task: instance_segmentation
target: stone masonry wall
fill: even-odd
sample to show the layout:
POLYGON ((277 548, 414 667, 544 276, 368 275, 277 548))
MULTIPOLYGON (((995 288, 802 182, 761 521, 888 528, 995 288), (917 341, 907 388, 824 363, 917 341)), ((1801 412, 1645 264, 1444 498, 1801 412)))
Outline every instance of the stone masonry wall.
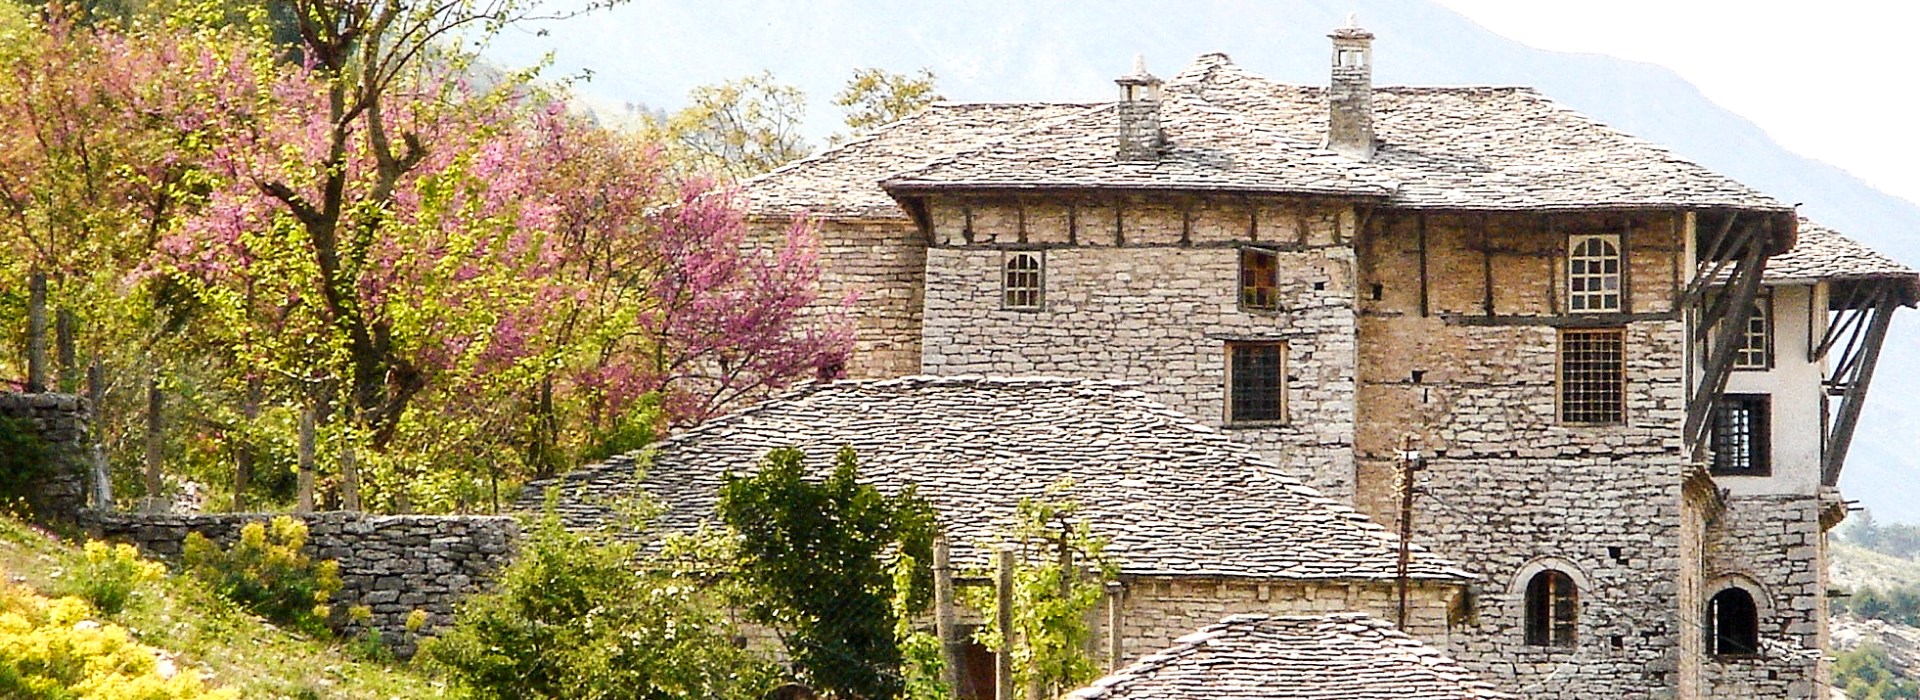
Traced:
MULTIPOLYGON (((1129 581, 1122 599, 1122 665, 1171 646, 1175 640, 1231 615, 1255 613, 1279 615, 1323 615, 1344 612, 1363 612, 1389 623, 1397 618, 1397 593, 1392 581, 1352 582, 1264 582, 1258 581, 1155 578, 1129 581)), ((1449 633, 1449 611, 1458 605, 1461 587, 1415 581, 1409 588, 1408 633, 1435 644, 1445 641, 1449 633)), ((1092 634, 1105 656, 1107 633, 1106 608, 1103 603, 1092 634)))
MULTIPOLYGON (((356 513, 330 512, 300 516, 310 530, 304 553, 316 559, 337 560, 343 585, 333 604, 333 626, 347 634, 358 634, 361 628, 345 620, 348 607, 365 605, 374 613, 366 626, 377 630, 402 658, 411 657, 418 639, 404 628, 406 617, 416 608, 429 614, 424 634, 451 623, 457 602, 484 588, 498 569, 509 563, 520 531, 516 519, 500 516, 376 516, 356 513)), ((149 555, 167 559, 177 558, 188 532, 197 532, 225 546, 232 543, 245 523, 270 520, 270 514, 220 514, 200 515, 88 513, 83 522, 95 537, 132 543, 149 555)))
POLYGON ((35 513, 44 518, 68 519, 85 506, 85 490, 90 440, 89 433, 90 408, 84 398, 69 394, 43 393, 36 394, 0 393, 0 415, 30 422, 53 450, 55 462, 52 477, 37 488, 32 500, 35 513))
POLYGON ((970 200, 932 203, 933 246, 927 253, 922 371, 932 374, 1046 375, 1137 380, 1152 397, 1191 415, 1218 423, 1225 420, 1226 343, 1238 340, 1286 341, 1286 421, 1226 428, 1310 484, 1335 498, 1350 499, 1353 488, 1353 252, 1344 239, 1353 222, 1348 207, 1239 199, 1182 208, 1136 197, 1065 204, 1034 201, 970 200), (1239 305, 1240 246, 1257 244, 1278 254, 1280 311, 1244 310, 1239 305), (1002 268, 1008 250, 1042 250, 1044 307, 1036 311, 1003 309, 1002 268))
POLYGON ((1759 613, 1761 654, 1753 657, 1702 656, 1705 698, 1827 698, 1830 679, 1824 658, 1826 623, 1824 536, 1819 525, 1820 500, 1813 496, 1777 496, 1738 496, 1728 499, 1726 509, 1707 529, 1704 596, 1708 598, 1728 587, 1739 586, 1754 596, 1759 613))
POLYGON ((1669 698, 1677 693, 1680 625, 1675 618, 1682 563, 1681 486, 1687 465, 1681 435, 1685 401, 1684 324, 1670 314, 1680 248, 1673 216, 1425 215, 1383 213, 1359 242, 1360 299, 1356 444, 1360 508, 1391 528, 1398 519, 1394 473, 1404 438, 1431 458, 1418 479, 1413 531, 1417 541, 1488 576, 1475 620, 1448 638, 1445 649, 1496 684, 1527 698, 1669 698), (1563 243, 1568 232, 1625 233, 1631 316, 1605 321, 1625 329, 1626 421, 1618 426, 1564 425, 1557 420, 1559 327, 1594 322, 1565 315, 1563 243), (1576 645, 1563 648, 1524 644, 1524 591, 1529 578, 1544 566, 1564 570, 1579 584, 1576 645))
MULTIPOLYGON (((920 373, 921 311, 926 245, 918 230, 907 220, 836 220, 822 220, 817 227, 821 268, 820 296, 814 310, 824 316, 843 315, 842 303, 851 297, 855 345, 845 376, 857 379, 886 378, 920 373)), ((749 225, 757 241, 779 241, 790 225, 789 221, 757 220, 749 225)))

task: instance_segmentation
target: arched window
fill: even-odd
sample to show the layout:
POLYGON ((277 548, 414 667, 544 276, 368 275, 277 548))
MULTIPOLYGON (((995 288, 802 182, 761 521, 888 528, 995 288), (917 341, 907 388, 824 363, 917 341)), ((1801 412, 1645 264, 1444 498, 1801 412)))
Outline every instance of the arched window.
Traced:
POLYGON ((1573 312, 1616 312, 1622 310, 1621 297, 1622 290, 1621 259, 1617 235, 1579 235, 1571 237, 1568 252, 1568 280, 1569 286, 1568 309, 1573 312))
POLYGON ((1038 251, 1009 251, 1004 259, 1003 285, 1003 307, 1008 309, 1035 310, 1042 308, 1044 283, 1042 254, 1038 251))
POLYGON ((1707 615, 1709 652, 1718 655, 1742 655, 1759 653, 1758 632, 1758 615, 1754 599, 1749 592, 1741 588, 1733 587, 1720 591, 1709 600, 1707 615))
POLYGON ((1565 573, 1553 569, 1538 572, 1529 582, 1525 594, 1525 640, 1528 645, 1539 646, 1574 647, 1578 608, 1577 588, 1572 578, 1565 573))

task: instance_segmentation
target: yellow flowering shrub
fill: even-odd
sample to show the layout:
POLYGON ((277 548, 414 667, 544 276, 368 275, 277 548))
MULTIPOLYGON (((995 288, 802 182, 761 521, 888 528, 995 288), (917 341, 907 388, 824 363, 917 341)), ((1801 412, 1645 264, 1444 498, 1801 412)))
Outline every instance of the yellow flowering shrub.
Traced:
POLYGON ((195 671, 176 671, 160 662, 154 649, 132 640, 124 627, 94 620, 95 609, 77 597, 49 599, 18 585, 0 584, 0 697, 22 700, 236 700, 240 697, 232 690, 208 689, 195 671))
POLYGON ((79 597, 108 615, 115 615, 121 612, 139 587, 159 580, 165 573, 164 565, 141 559, 136 549, 128 544, 111 545, 98 541, 88 541, 84 547, 84 559, 70 572, 66 585, 66 593, 79 597))
POLYGON ((314 561, 302 552, 308 532, 305 523, 285 515, 274 517, 270 523, 251 522, 242 527, 238 541, 226 550, 197 533, 189 533, 182 545, 182 561, 186 571, 210 584, 219 594, 279 624, 318 633, 324 630, 324 624, 331 611, 327 604, 342 585, 335 560, 314 561))

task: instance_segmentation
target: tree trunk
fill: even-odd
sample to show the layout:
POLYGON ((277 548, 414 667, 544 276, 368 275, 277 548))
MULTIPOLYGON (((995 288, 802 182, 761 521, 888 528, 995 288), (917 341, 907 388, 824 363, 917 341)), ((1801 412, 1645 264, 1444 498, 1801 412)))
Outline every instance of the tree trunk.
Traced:
POLYGON ((88 368, 88 385, 87 392, 90 412, 94 426, 93 437, 95 441, 92 447, 92 491, 94 508, 102 512, 112 512, 114 508, 111 479, 102 438, 100 432, 107 422, 101 419, 105 386, 104 369, 96 355, 88 368))
POLYGON ((58 360, 57 385, 60 392, 71 393, 78 390, 78 364, 76 356, 76 317, 70 310, 63 308, 57 311, 55 325, 56 351, 58 360))
POLYGON ((164 440, 162 413, 163 409, 163 397, 156 374, 152 374, 150 369, 147 387, 145 450, 145 483, 148 512, 163 512, 167 509, 164 500, 161 468, 163 460, 164 440))
POLYGON ((360 498, 360 489, 356 450, 351 439, 343 440, 341 458, 341 502, 343 511, 357 512, 361 509, 360 498))
POLYGON ((311 405, 303 407, 299 426, 297 492, 296 513, 312 513, 314 504, 315 415, 311 405))
POLYGON ((249 379, 246 396, 242 408, 243 419, 245 423, 242 427, 235 453, 235 469, 232 487, 233 491, 232 510, 236 512, 245 512, 248 506, 247 495, 256 460, 255 446, 252 439, 254 425, 259 415, 261 387, 258 379, 249 379))
POLYGON ((46 274, 37 271, 30 273, 29 284, 27 355, 28 359, 27 393, 36 393, 48 391, 47 322, 47 283, 46 274))

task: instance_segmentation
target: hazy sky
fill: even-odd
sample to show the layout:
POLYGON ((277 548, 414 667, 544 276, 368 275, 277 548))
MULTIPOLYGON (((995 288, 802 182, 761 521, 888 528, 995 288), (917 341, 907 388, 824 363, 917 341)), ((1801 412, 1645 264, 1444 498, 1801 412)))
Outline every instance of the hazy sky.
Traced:
POLYGON ((1605 0, 1578 4, 1553 0, 1436 0, 1495 32, 1540 49, 1597 53, 1667 66, 1701 89, 1713 101, 1753 121, 1789 150, 1842 167, 1882 190, 1920 203, 1920 36, 1920 4, 1906 0, 1605 0))

